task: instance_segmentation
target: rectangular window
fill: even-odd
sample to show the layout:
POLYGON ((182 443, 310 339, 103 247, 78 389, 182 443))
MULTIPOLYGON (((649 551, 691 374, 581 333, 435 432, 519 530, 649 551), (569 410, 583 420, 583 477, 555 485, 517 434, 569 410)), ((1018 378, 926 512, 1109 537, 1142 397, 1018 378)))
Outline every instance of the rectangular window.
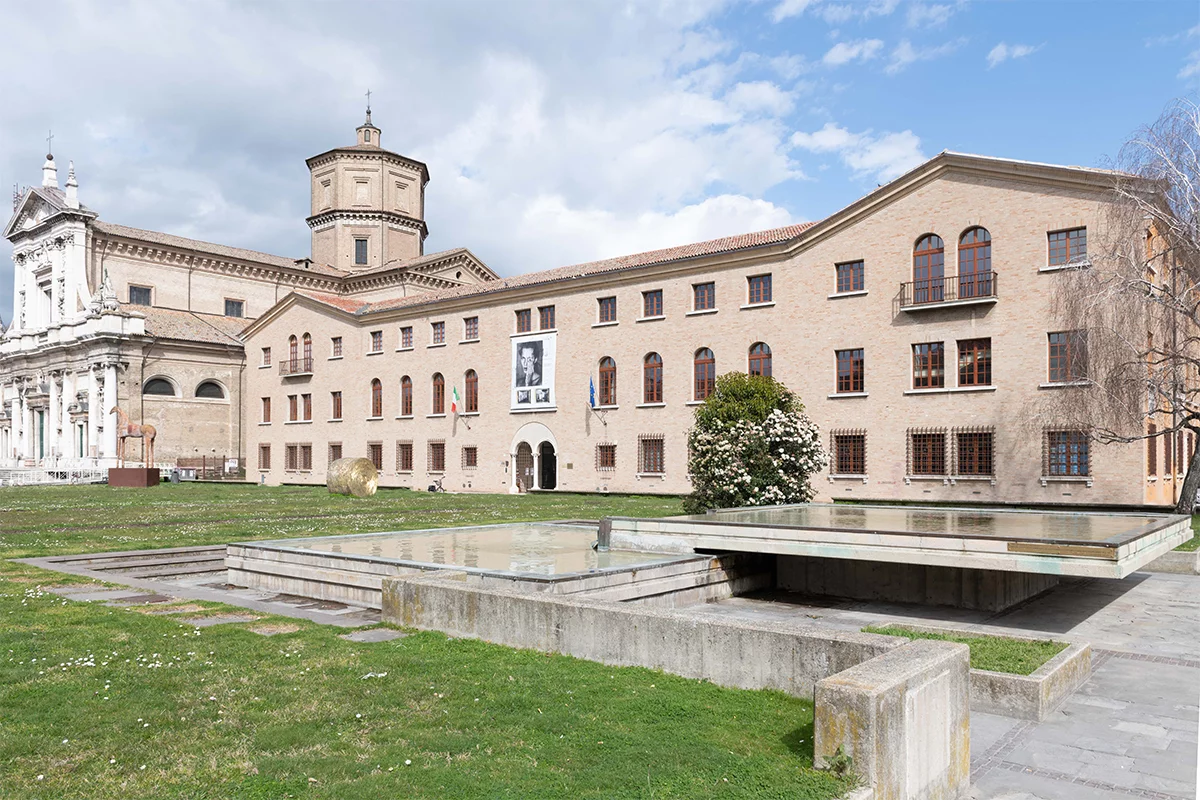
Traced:
POLYGON ((1147 431, 1146 448, 1146 471, 1147 477, 1157 477, 1158 471, 1157 440, 1157 426, 1153 423, 1149 423, 1147 431))
POLYGON ((596 468, 600 471, 612 471, 616 469, 616 444, 608 443, 602 443, 596 445, 596 468))
POLYGON ((299 459, 298 456, 298 445, 292 444, 285 445, 285 470, 290 471, 297 471, 299 459))
POLYGON ((375 353, 383 352, 383 331, 374 331, 370 333, 370 352, 375 353))
POLYGON ((299 452, 299 459, 298 468, 302 471, 312 471, 312 448, 311 444, 302 444, 298 446, 299 452))
POLYGON ((271 470, 271 446, 268 444, 260 444, 258 451, 258 468, 261 470, 271 470))
POLYGON ((262 347, 262 365, 266 366, 270 366, 272 362, 272 353, 270 347, 262 347))
POLYGON ((225 307, 225 316, 229 317, 244 318, 244 300, 225 299, 224 303, 225 307))
POLYGON ((539 307, 539 330, 551 330, 556 328, 556 314, 554 305, 539 307))
POLYGON ((129 285, 129 303, 132 305, 151 306, 151 288, 139 286, 129 285))
POLYGON ((864 276, 864 262, 860 261, 848 262, 835 265, 836 275, 836 293, 842 293, 864 290, 865 285, 864 276))
POLYGON ((299 417, 299 399, 298 395, 288 395, 289 413, 289 421, 297 421, 299 417))
POLYGON ((396 456, 397 472, 413 472, 413 445, 411 441, 399 441, 397 444, 396 456))
POLYGON ((358 238, 355 241, 355 265, 366 265, 368 262, 368 239, 358 238))
POLYGON ((413 334, 411 325, 400 328, 400 344, 402 349, 411 349, 413 346, 413 334))
POLYGON ((994 435, 992 431, 957 431, 955 435, 957 474, 961 476, 994 476, 994 435))
POLYGON ((640 456, 639 472, 645 474, 661 474, 665 473, 664 456, 664 438, 660 436, 639 436, 640 456))
POLYGON ((958 386, 990 386, 992 382, 991 369, 991 345, 990 338, 958 340, 958 386))
POLYGON ((946 437, 944 431, 909 431, 910 475, 919 475, 942 476, 947 474, 945 445, 946 437))
POLYGON ((663 294, 662 289, 643 292, 643 317, 647 318, 663 316, 663 294))
POLYGON ((342 391, 333 391, 331 394, 331 420, 341 420, 343 416, 342 401, 342 391))
POLYGON ((865 475, 865 448, 866 434, 862 432, 848 432, 844 433, 834 432, 832 436, 834 461, 833 466, 835 474, 844 475, 865 475))
POLYGON ((312 395, 308 393, 301 395, 303 418, 304 421, 312 421, 312 395))
POLYGON ((934 388, 942 388, 945 384, 944 357, 944 345, 940 342, 915 344, 912 347, 913 355, 913 389, 934 388))
POLYGON ((445 442, 439 441, 437 442, 429 442, 428 447, 428 458, 429 472, 436 473, 440 473, 445 471, 445 442))
POLYGON ((860 349, 840 350, 836 351, 837 372, 836 377, 836 393, 860 393, 865 391, 865 377, 864 350, 860 349))
POLYGON ((382 471, 383 466, 382 459, 383 448, 381 442, 368 442, 368 457, 372 462, 377 471, 382 471))
POLYGON ((530 309, 523 309, 515 312, 516 324, 516 333, 526 333, 532 331, 532 318, 530 309))
POLYGON ((772 302, 772 277, 770 273, 765 275, 754 276, 748 277, 748 304, 759 304, 772 302))
POLYGON ((477 316, 473 317, 464 318, 464 340, 477 340, 479 337, 479 321, 477 316))
POLYGON ((339 442, 331 442, 328 446, 328 463, 330 464, 342 458, 342 444, 339 442))
POLYGON ((462 467, 465 469, 475 469, 478 465, 478 450, 476 446, 464 446, 462 449, 462 467))
POLYGON ((715 282, 707 282, 693 285, 693 310, 698 311, 710 310, 715 309, 715 282))
POLYGON ((1090 460, 1088 435, 1085 431, 1071 430, 1069 431, 1047 431, 1046 436, 1046 460, 1047 476, 1083 477, 1090 476, 1090 460))
POLYGON ((1048 333, 1048 380, 1052 383, 1058 383, 1087 380, 1087 339, 1085 330, 1048 333))
POLYGON ((271 423, 271 397, 262 397, 262 407, 261 422, 266 423, 271 423))
POLYGON ((441 344, 445 343, 445 323, 441 321, 431 323, 431 335, 433 344, 441 344))
POLYGON ((1085 227, 1071 229, 1048 233, 1048 263, 1052 266, 1085 261, 1087 254, 1086 229, 1085 227))
POLYGON ((612 297, 598 298, 598 320, 600 323, 617 322, 617 300, 615 296, 612 297))
POLYGON ((339 336, 335 337, 331 337, 331 357, 336 358, 342 357, 342 337, 339 336))
POLYGON ((1174 452, 1169 431, 1164 433, 1164 473, 1166 477, 1170 477, 1174 471, 1174 462, 1173 458, 1174 452))

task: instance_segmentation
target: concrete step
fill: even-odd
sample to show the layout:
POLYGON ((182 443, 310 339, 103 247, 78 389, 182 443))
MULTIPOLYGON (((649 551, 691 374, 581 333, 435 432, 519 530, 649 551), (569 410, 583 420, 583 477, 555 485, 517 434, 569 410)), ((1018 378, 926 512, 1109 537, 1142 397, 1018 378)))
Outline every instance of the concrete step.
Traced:
POLYGON ((160 549, 151 551, 123 551, 73 556, 58 556, 45 559, 50 563, 84 567, 94 565, 102 569, 104 564, 124 561, 129 563, 142 562, 169 563, 171 558, 190 559, 213 557, 223 558, 226 550, 225 545, 160 549))
POLYGON ((210 559, 203 561, 197 561, 163 565, 157 564, 148 564, 122 568, 105 568, 103 572, 110 572, 133 577, 144 577, 148 578, 166 576, 205 575, 226 571, 224 559, 210 559))

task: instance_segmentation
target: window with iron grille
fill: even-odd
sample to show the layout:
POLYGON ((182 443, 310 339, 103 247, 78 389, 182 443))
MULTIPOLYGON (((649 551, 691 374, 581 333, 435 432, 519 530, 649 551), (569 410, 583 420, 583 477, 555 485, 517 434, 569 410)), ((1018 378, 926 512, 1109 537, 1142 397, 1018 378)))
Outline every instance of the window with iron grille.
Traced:
POLYGON ((710 310, 715 309, 715 282, 707 282, 693 285, 694 301, 693 306, 693 310, 697 311, 710 310))
POLYGON ((974 476, 989 477, 995 475, 994 458, 994 432, 989 430, 960 429, 955 431, 955 453, 956 465, 955 474, 963 476, 974 476))
POLYGON ((615 360, 610 357, 605 357, 600 360, 599 367, 599 388, 598 405, 603 406, 616 405, 616 382, 617 372, 615 360))
POLYGON ((599 443, 596 447, 596 469, 599 471, 612 471, 616 469, 616 444, 610 443, 599 443))
POLYGON ((445 325, 444 321, 439 321, 431 323, 431 339, 433 344, 441 344, 445 343, 445 325))
POLYGON ((835 431, 831 432, 833 459, 832 468, 833 474, 846 475, 866 475, 866 432, 861 430, 853 431, 835 431))
POLYGON ((556 314, 554 305, 539 307, 539 330, 553 330, 556 326, 556 314))
POLYGON ((413 414, 413 388, 411 378, 406 375, 401 377, 400 386, 401 401, 400 403, 401 409, 400 414, 404 417, 411 417, 413 414))
POLYGON ((477 340, 479 337, 479 321, 477 316, 464 318, 464 340, 477 340))
POLYGON ((428 472, 439 473, 445 471, 445 441, 432 441, 428 443, 428 472))
POLYGON ((754 304, 767 303, 772 301, 772 278, 771 274, 752 276, 748 278, 748 304, 754 304))
POLYGON ((133 305, 148 306, 152 305, 151 298, 151 287, 133 286, 132 284, 129 288, 129 303, 133 305))
POLYGON ((478 450, 477 446, 463 446, 462 451, 462 467, 465 469, 475 469, 478 465, 478 450))
POLYGON ((377 471, 382 471, 383 463, 383 456, 382 458, 383 447, 381 442, 369 442, 367 446, 368 452, 368 458, 371 460, 377 471))
POLYGON ((908 435, 909 457, 909 475, 943 476, 947 474, 946 453, 946 434, 944 430, 909 430, 908 435))
POLYGON ((259 462, 257 467, 261 470, 271 470, 271 446, 268 444, 259 444, 258 456, 259 462))
POLYGON ((272 363, 272 352, 271 347, 262 347, 262 365, 266 366, 270 366, 272 363))
POLYGON ((663 360, 657 353, 649 353, 644 360, 644 389, 643 404, 663 403, 663 360))
POLYGON ((298 467, 298 445, 294 444, 287 444, 285 447, 285 470, 290 471, 296 471, 298 467))
POLYGON ((647 318, 663 316, 664 311, 663 298, 663 293, 661 289, 643 292, 643 317, 647 318))
POLYGON ((862 291, 865 285, 864 272, 864 262, 860 260, 835 265, 836 275, 836 292, 841 293, 857 291, 862 291))
POLYGON ((1048 333, 1048 380, 1052 383, 1059 383, 1086 380, 1087 376, 1088 349, 1086 331, 1065 331, 1048 333))
POLYGON ((1062 477, 1090 477, 1090 458, 1089 437, 1086 431, 1074 430, 1052 430, 1046 432, 1045 439, 1045 475, 1062 477))
POLYGON ((299 463, 298 468, 302 471, 312 471, 312 444, 302 444, 298 446, 299 463))
POLYGON ((383 400, 382 383, 378 378, 371 381, 371 418, 381 418, 383 414, 383 400))
POLYGON ((288 395, 289 411, 289 421, 293 422, 299 419, 299 395, 288 395))
POLYGON ((932 388, 942 388, 945 384, 944 355, 944 345, 940 342, 916 344, 912 346, 913 356, 913 389, 932 388))
POLYGON ((404 326, 400 330, 401 349, 411 349, 413 346, 413 330, 411 326, 404 326))
POLYGON ((271 397, 262 397, 262 416, 261 421, 264 423, 271 423, 271 397))
POLYGON ((331 392, 331 419, 336 420, 341 420, 343 415, 342 404, 342 394, 340 391, 331 392))
POLYGON ((516 333, 522 333, 530 332, 532 329, 532 318, 530 309, 523 309, 515 312, 516 324, 516 333))
POLYGON ((397 441, 396 456, 397 472, 413 472, 413 443, 410 441, 397 441))
POLYGON ((225 317, 243 318, 245 315, 245 304, 243 300, 231 299, 225 299, 224 303, 225 307, 225 317))
POLYGON ((694 400, 699 401, 705 400, 712 392, 715 386, 716 370, 715 357, 711 349, 703 348, 694 353, 694 400))
POLYGON ((660 435, 652 436, 639 436, 639 472, 645 474, 663 474, 665 470, 665 448, 664 437, 660 435))
POLYGON ((383 331, 374 331, 370 333, 370 352, 374 353, 383 351, 383 331))
POLYGON ((341 459, 343 450, 341 442, 331 442, 328 446, 328 463, 331 464, 336 461, 341 459))
POLYGON ((1087 254, 1086 227, 1076 228, 1048 233, 1048 262, 1051 266, 1086 260, 1087 254))
POLYGON ((992 382, 991 367, 991 343, 990 338, 958 340, 958 386, 990 386, 992 382))
POLYGON ((307 393, 301 395, 302 417, 303 421, 312 421, 312 395, 307 393))
POLYGON ((331 337, 331 357, 336 358, 342 357, 342 337, 338 336, 334 337, 331 337))
POLYGON ((836 393, 861 393, 865 391, 865 372, 864 349, 857 349, 841 350, 835 351, 836 357, 836 393))

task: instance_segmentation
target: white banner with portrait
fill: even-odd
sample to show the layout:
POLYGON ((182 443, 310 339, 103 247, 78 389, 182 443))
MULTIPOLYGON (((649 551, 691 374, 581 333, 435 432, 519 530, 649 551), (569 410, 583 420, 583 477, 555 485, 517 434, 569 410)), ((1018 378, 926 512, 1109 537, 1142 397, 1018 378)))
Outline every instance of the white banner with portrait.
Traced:
POLYGON ((556 333, 533 333, 512 338, 512 368, 511 409, 515 411, 530 411, 555 407, 554 381, 556 361, 556 333))

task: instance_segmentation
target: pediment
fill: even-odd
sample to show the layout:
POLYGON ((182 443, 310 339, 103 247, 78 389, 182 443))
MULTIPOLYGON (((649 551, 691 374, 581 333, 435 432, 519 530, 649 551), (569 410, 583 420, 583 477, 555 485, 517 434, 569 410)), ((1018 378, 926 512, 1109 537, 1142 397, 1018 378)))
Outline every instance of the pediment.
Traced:
POLYGON ((17 208, 5 229, 4 234, 5 238, 9 238, 24 231, 31 230, 62 210, 53 205, 31 188, 25 195, 18 204, 17 208))
POLYGON ((446 259, 440 259, 408 267, 408 272, 441 279, 452 283, 473 285, 499 279, 494 272, 468 250, 464 249, 446 259))

